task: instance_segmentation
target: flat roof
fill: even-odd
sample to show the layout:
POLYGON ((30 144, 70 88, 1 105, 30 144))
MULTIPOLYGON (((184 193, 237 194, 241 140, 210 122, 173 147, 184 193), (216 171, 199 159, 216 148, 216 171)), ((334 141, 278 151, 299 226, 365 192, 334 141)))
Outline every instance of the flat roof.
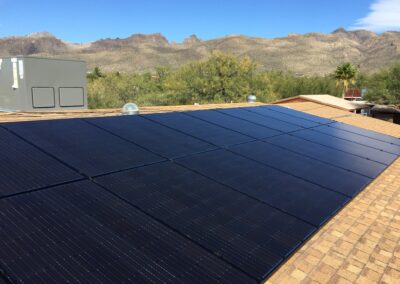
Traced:
MULTIPOLYGON (((97 109, 81 110, 59 111, 33 112, 0 112, 0 122, 7 122, 28 121, 39 120, 60 119, 77 118, 94 117, 117 116, 122 114, 122 108, 120 109, 97 109)), ((221 108, 227 108, 264 105, 260 103, 230 103, 226 104, 217 104, 195 105, 164 106, 148 106, 140 107, 140 114, 157 113, 187 111, 208 109, 221 108)))

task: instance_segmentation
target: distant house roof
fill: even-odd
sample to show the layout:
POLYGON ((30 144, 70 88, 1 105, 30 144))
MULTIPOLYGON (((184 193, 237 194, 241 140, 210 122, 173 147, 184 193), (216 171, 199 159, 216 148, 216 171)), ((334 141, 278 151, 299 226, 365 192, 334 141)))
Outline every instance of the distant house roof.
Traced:
POLYGON ((274 104, 280 104, 284 103, 308 101, 340 109, 348 111, 352 111, 362 109, 370 106, 365 102, 357 101, 348 101, 340 98, 325 94, 319 94, 317 95, 300 95, 284 99, 274 102, 274 104))
POLYGON ((359 89, 350 89, 352 90, 348 90, 345 94, 345 98, 348 99, 361 98, 362 96, 361 90, 359 89))

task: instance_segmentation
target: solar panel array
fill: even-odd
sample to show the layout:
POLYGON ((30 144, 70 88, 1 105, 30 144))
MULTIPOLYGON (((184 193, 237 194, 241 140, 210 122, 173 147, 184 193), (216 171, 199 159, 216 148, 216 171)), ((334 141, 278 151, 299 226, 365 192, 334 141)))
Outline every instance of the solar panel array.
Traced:
POLYGON ((133 116, 10 123, 0 124, 0 275, 0 281, 31 282, 206 282, 247 283, 263 281, 318 229, 376 177, 400 155, 399 139, 277 106, 251 107, 133 116))

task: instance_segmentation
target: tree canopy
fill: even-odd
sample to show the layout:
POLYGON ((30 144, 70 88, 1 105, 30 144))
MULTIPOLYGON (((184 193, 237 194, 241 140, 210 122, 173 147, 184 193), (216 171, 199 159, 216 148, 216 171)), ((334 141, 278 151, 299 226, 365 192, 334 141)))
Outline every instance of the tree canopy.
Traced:
POLYGON ((88 84, 89 106, 93 108, 118 108, 129 102, 134 102, 140 105, 172 105, 202 103, 245 102, 248 95, 255 94, 259 102, 271 102, 283 98, 304 94, 329 94, 335 96, 341 96, 347 87, 353 84, 358 88, 367 88, 368 92, 366 98, 373 102, 392 104, 400 104, 400 64, 372 75, 359 73, 355 67, 349 63, 341 65, 330 75, 322 76, 307 76, 299 77, 292 74, 278 71, 260 71, 256 63, 247 57, 239 57, 218 52, 213 54, 206 60, 194 62, 183 66, 175 70, 161 66, 156 68, 154 72, 150 72, 138 74, 118 73, 106 73, 97 68, 88 75, 88 84))
POLYGON ((366 79, 365 85, 367 89, 367 93, 365 99, 369 101, 381 104, 389 104, 400 105, 400 64, 396 64, 391 67, 387 69, 382 70, 366 79))
POLYGON ((342 97, 344 97, 346 92, 348 91, 350 84, 355 84, 356 81, 357 69, 353 64, 349 63, 345 63, 343 64, 338 66, 334 73, 335 79, 336 79, 338 84, 342 85, 343 87, 342 97))

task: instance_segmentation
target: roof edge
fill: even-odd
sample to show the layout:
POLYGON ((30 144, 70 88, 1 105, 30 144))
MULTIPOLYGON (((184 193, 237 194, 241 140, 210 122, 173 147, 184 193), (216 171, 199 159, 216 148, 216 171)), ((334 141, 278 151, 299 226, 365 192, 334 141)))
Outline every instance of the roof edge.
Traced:
MULTIPOLYGON (((327 102, 323 102, 319 100, 311 98, 312 95, 299 95, 292 97, 283 99, 273 102, 270 103, 273 104, 278 104, 291 101, 291 100, 298 99, 302 99, 315 103, 343 110, 348 111, 352 111, 362 109, 366 107, 367 106, 362 106, 351 108, 346 108, 333 104, 327 102)), ((322 94, 322 95, 326 95, 331 96, 327 94, 322 94)))

